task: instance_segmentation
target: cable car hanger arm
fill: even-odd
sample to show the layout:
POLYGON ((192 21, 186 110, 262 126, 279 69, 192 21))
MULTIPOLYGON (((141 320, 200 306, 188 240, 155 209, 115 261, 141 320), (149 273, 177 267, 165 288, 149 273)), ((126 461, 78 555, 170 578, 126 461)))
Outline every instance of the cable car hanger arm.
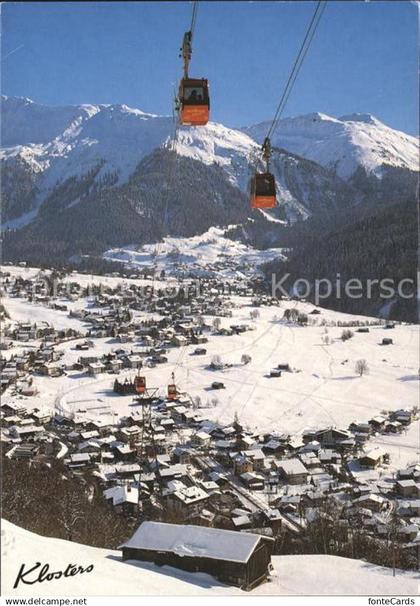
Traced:
POLYGON ((193 7, 191 23, 189 31, 185 32, 184 35, 182 45, 180 49, 180 57, 182 57, 184 64, 184 78, 188 78, 189 65, 192 55, 192 42, 195 26, 198 7, 198 0, 193 2, 193 7))

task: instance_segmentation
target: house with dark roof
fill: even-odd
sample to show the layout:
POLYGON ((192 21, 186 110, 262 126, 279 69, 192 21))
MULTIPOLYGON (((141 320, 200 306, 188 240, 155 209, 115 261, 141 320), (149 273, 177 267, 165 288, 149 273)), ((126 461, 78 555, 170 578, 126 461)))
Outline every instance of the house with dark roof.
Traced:
POLYGON ((262 535, 190 525, 179 525, 145 521, 128 541, 119 547, 122 551, 123 560, 136 560, 152 562, 158 565, 167 565, 193 572, 202 572, 212 575, 222 582, 249 590, 265 580, 270 570, 273 539, 262 535))

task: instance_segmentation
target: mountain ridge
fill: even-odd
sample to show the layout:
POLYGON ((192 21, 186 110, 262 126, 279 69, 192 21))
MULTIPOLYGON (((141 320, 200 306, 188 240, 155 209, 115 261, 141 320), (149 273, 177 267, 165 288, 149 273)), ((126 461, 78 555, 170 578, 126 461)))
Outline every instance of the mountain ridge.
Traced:
POLYGON ((6 126, 4 141, 25 142, 3 147, 0 153, 2 174, 3 226, 8 232, 5 254, 36 254, 36 247, 50 249, 54 242, 64 254, 73 255, 113 247, 144 244, 167 235, 187 237, 201 233, 213 225, 224 226, 241 223, 253 217, 266 234, 264 246, 271 246, 277 225, 291 223, 314 216, 326 217, 360 205, 380 205, 399 202, 415 194, 417 175, 413 160, 414 138, 394 131, 369 114, 351 114, 337 119, 318 112, 280 121, 278 134, 273 138, 272 170, 276 180, 279 204, 275 210, 262 212, 250 210, 247 193, 249 180, 255 170, 263 170, 258 140, 264 123, 239 131, 214 122, 202 128, 176 127, 173 117, 155 115, 124 105, 86 105, 49 108, 25 98, 2 97, 3 122, 6 126), (345 162, 356 167, 352 175, 342 174, 339 164, 327 160, 334 152, 338 159, 337 144, 345 147, 345 162), (390 140, 394 143, 389 152, 379 153, 390 140), (378 147, 377 153, 368 148, 373 139, 378 147), (171 166, 170 157, 175 157, 176 171, 171 166), (88 237, 92 229, 96 237, 88 237))

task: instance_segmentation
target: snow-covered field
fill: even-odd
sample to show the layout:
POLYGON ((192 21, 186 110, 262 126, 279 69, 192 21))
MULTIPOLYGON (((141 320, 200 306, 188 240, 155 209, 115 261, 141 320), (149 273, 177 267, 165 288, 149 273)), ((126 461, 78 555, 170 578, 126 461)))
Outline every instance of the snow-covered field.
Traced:
MULTIPOLYGON (((70 283, 74 282, 87 289, 90 285, 101 285, 112 288, 123 287, 133 285, 146 287, 153 286, 156 288, 163 288, 168 285, 167 281, 163 282, 157 279, 127 278, 119 276, 101 276, 73 271, 59 282, 70 283)), ((19 277, 23 279, 29 280, 45 273, 49 274, 49 271, 43 272, 39 268, 29 267, 23 267, 11 265, 5 265, 1 267, 3 271, 8 272, 14 277, 19 277)))
POLYGON ((200 272, 204 275, 209 274, 223 278, 246 277, 243 269, 248 266, 254 270, 257 266, 283 256, 281 248, 258 250, 224 236, 227 229, 211 227, 208 231, 200 235, 188 238, 172 237, 165 237, 162 243, 145 245, 138 249, 134 247, 110 249, 103 254, 104 258, 111 261, 119 261, 128 266, 140 268, 154 266, 158 272, 163 270, 170 275, 174 273, 180 265, 187 265, 186 270, 200 272), (219 268, 214 268, 216 263, 221 264, 219 268))
MULTIPOLYGON (((314 326, 302 327, 284 322, 282 318, 286 308, 294 307, 308 314, 314 307, 308 303, 282 302, 280 307, 259 307, 260 317, 251 321, 249 299, 234 296, 233 318, 222 318, 221 327, 245 323, 253 329, 235 336, 210 335, 205 356, 192 356, 195 346, 168 349, 169 363, 145 371, 148 386, 157 387, 163 396, 173 370, 180 391, 201 399, 201 408, 197 411, 205 418, 230 423, 237 412, 241 422, 250 429, 277 431, 298 434, 308 427, 318 428, 333 425, 344 428, 353 421, 366 421, 382 411, 418 405, 418 352, 419 326, 398 324, 392 332, 380 326, 372 326, 369 333, 354 333, 353 339, 343 342, 340 338, 343 328, 314 326), (284 372, 280 378, 268 378, 270 369, 282 363, 288 363, 294 372, 284 372), (210 371, 207 367, 216 354, 231 367, 220 371, 210 371), (360 378, 355 371, 355 362, 363 358, 367 360, 369 373, 360 378), (380 345, 383 337, 392 335, 395 344, 388 346, 380 345), (223 381, 225 389, 209 390, 213 381, 223 381), (245 365, 240 362, 243 354, 251 356, 251 362, 245 365), (322 343, 327 329, 330 345, 322 343)), ((106 374, 93 378, 71 370, 67 375, 57 378, 34 376, 34 382, 40 394, 28 400, 28 404, 51 406, 59 399, 65 408, 79 407, 84 402, 104 414, 105 408, 122 416, 133 410, 131 396, 117 396, 111 391, 115 376, 106 374)), ((52 310, 17 299, 4 299, 12 319, 48 321, 54 325, 80 327, 81 322, 66 317, 66 313, 52 310)), ((380 439, 395 442, 394 456, 400 456, 401 444, 411 443, 405 450, 407 461, 419 458, 414 424, 407 438, 403 435, 380 439)), ((321 309, 317 321, 331 322, 368 319, 321 309)), ((92 354, 98 356, 119 348, 122 344, 110 339, 95 339, 92 354)), ((65 352, 62 363, 75 362, 80 354, 70 342, 57 347, 65 352)), ((122 346, 137 352, 141 347, 134 342, 122 346)), ((133 375, 131 371, 123 371, 122 376, 133 375)), ((214 318, 208 317, 207 321, 210 325, 214 318)))
POLYGON ((3 297, 3 303, 11 319, 17 322, 28 323, 36 323, 40 328, 44 325, 48 325, 52 326, 58 330, 62 330, 72 328, 83 333, 88 329, 88 325, 84 323, 76 318, 70 318, 67 312, 51 309, 42 304, 30 303, 24 299, 12 297, 3 297))
POLYGON ((383 449, 390 454, 390 467, 394 469, 403 469, 411 464, 420 462, 420 421, 416 421, 409 426, 403 436, 393 435, 378 435, 370 440, 369 444, 373 449, 377 446, 383 449))
MULTIPOLYGON (((417 348, 418 326, 398 326, 393 331, 394 345, 385 347, 378 344, 388 331, 380 327, 371 327, 369 334, 355 333, 353 338, 343 343, 340 338, 343 328, 333 327, 328 329, 332 343, 327 346, 322 343, 324 328, 289 325, 279 320, 285 308, 284 303, 282 308, 260 308, 261 317, 255 322, 249 320, 249 307, 234 310, 234 317, 222 320, 222 327, 247 321, 254 329, 235 336, 211 336, 206 346, 206 356, 192 356, 194 346, 171 349, 168 356, 170 365, 148 369, 146 375, 148 385, 158 387, 163 396, 172 371, 174 370, 178 389, 192 397, 199 396, 203 406, 198 412, 209 419, 230 423, 237 412, 241 421, 252 429, 277 431, 298 434, 306 428, 331 426, 347 427, 353 420, 366 421, 383 410, 392 410, 418 404, 417 348), (222 371, 211 371, 206 368, 216 354, 232 366, 222 371), (269 370, 281 363, 289 363, 294 372, 284 372, 280 378, 268 378, 269 370), (362 357, 368 361, 369 374, 359 377, 354 370, 355 362, 362 357), (208 389, 213 381, 223 381, 225 389, 216 391, 208 389), (252 361, 244 366, 241 362, 242 354, 250 354, 252 361)), ((74 381, 69 376, 72 388, 71 400, 104 400, 122 416, 132 409, 132 397, 113 396, 111 389, 114 377, 101 376, 74 388, 74 381)), ((113 345, 100 340, 96 346, 98 352, 113 345)), ((324 317, 345 316, 324 311, 324 317)), ((300 303, 299 308, 309 310, 309 305, 300 303)))
MULTIPOLYGON (((240 589, 223 585, 210 576, 202 573, 188 573, 168 566, 158 567, 153 564, 121 560, 120 552, 100 549, 52 538, 42 537, 2 520, 1 534, 2 542, 2 572, 1 591, 3 596, 47 596, 146 595, 242 595, 246 595, 240 589), (50 563, 50 571, 65 570, 70 563, 79 565, 85 568, 93 564, 92 572, 33 585, 19 584, 15 590, 13 586, 21 565, 25 563, 28 568, 37 562, 50 563)), ((391 570, 357 560, 322 555, 302 556, 273 556, 274 569, 268 582, 256 588, 250 595, 417 595, 419 578, 415 573, 398 571, 394 578, 391 570)))

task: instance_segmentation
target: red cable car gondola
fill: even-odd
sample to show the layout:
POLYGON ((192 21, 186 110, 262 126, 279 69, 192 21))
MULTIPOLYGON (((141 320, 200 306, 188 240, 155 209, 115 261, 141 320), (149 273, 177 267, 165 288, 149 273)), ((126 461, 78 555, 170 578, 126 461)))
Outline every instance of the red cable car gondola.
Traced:
POLYGON ((271 153, 271 148, 270 139, 266 138, 262 146, 263 157, 266 163, 266 171, 263 173, 255 173, 251 181, 250 196, 251 208, 262 209, 269 209, 277 206, 276 195, 276 188, 274 175, 269 170, 269 165, 271 153))
POLYGON ((168 384, 167 393, 167 398, 170 400, 174 400, 177 398, 178 394, 177 387, 175 381, 175 377, 174 372, 171 373, 171 377, 172 383, 168 384))
POLYGON ((208 81, 207 79, 190 78, 188 74, 189 64, 192 54, 192 40, 197 4, 195 1, 193 9, 193 17, 191 26, 191 30, 185 33, 181 49, 181 54, 184 64, 184 74, 179 86, 178 99, 178 111, 180 124, 192 126, 202 126, 207 124, 209 120, 209 113, 210 105, 208 81))
POLYGON ((168 385, 167 398, 170 400, 175 400, 177 397, 177 389, 175 384, 170 384, 168 385))
POLYGON ((134 380, 134 386, 137 394, 142 394, 145 392, 146 388, 146 378, 143 376, 136 376, 134 380))
POLYGON ((209 119, 209 110, 210 104, 208 86, 208 81, 205 79, 194 79, 185 77, 180 81, 179 92, 179 120, 182 125, 201 126, 207 124, 209 119))
POLYGON ((257 208, 267 209, 276 207, 277 203, 276 198, 276 190, 274 177, 271 173, 268 172, 264 173, 256 173, 251 182, 251 208, 257 208))

